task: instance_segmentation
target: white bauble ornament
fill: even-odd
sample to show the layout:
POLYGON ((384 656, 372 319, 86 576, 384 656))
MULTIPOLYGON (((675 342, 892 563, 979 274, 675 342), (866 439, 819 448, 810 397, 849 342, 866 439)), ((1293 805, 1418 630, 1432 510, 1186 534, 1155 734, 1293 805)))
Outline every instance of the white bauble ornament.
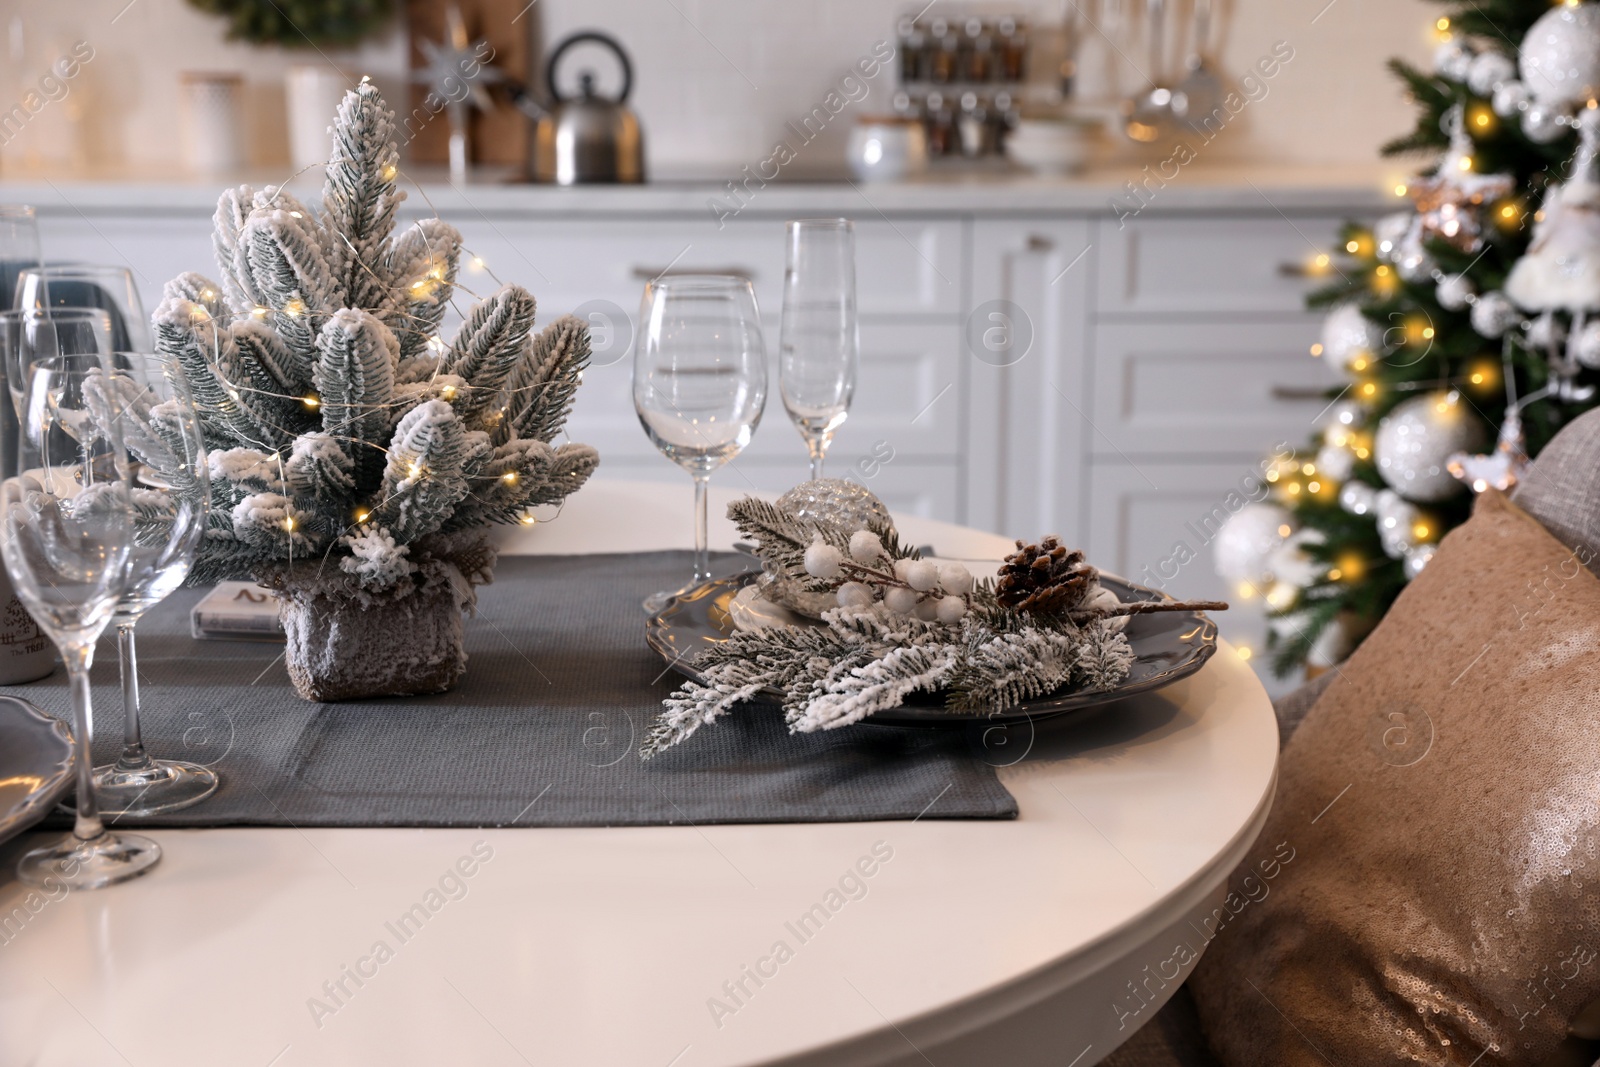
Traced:
POLYGON ((1404 568, 1408 579, 1416 578, 1436 554, 1437 546, 1431 543, 1418 545, 1406 551, 1404 555, 1404 568))
POLYGON ((1591 369, 1600 369, 1600 321, 1588 323, 1576 337, 1573 347, 1575 357, 1582 366, 1591 369))
POLYGON ((1231 582, 1259 584, 1269 577, 1268 559, 1292 532, 1295 524, 1292 514, 1282 506, 1266 503, 1250 503, 1228 518, 1219 529, 1213 543, 1215 573, 1231 582))
POLYGON ((1349 399, 1342 399, 1331 404, 1316 421, 1316 427, 1325 431, 1338 427, 1349 429, 1358 429, 1365 425, 1367 418, 1367 411, 1359 402, 1349 399))
POLYGON ((968 610, 965 602, 961 597, 949 596, 936 601, 936 616, 939 622, 947 624, 956 624, 964 617, 968 610))
POLYGON ((1341 488, 1339 498, 1342 509, 1352 514, 1365 516, 1374 510, 1378 491, 1364 482, 1348 482, 1341 488))
POLYGON ((1446 275, 1437 285, 1436 297, 1441 306, 1448 310, 1457 311, 1465 309, 1474 293, 1474 288, 1469 278, 1459 274, 1446 275))
POLYGON ((1468 68, 1466 80, 1470 90, 1481 96, 1489 96, 1505 84, 1513 81, 1517 75, 1517 64, 1509 57, 1502 53, 1490 50, 1475 57, 1468 68))
POLYGON ((1428 502, 1447 499, 1465 488, 1448 470, 1449 459, 1456 452, 1480 452, 1487 439, 1482 424, 1457 394, 1438 392, 1403 401, 1380 421, 1375 437, 1374 460, 1381 476, 1394 490, 1410 500, 1428 502))
POLYGON ((1452 38, 1438 45, 1433 56, 1433 69, 1438 75, 1456 81, 1466 81, 1476 56, 1473 51, 1458 38, 1452 38))
POLYGON ((956 596, 963 596, 971 592, 975 583, 973 575, 963 564, 953 563, 939 566, 939 582, 943 592, 956 596))
POLYGON ((1495 89, 1492 99, 1492 108, 1500 118, 1511 118, 1527 106, 1531 95, 1524 84, 1516 80, 1501 85, 1495 89))
POLYGON ((1416 527, 1425 516, 1420 509, 1391 490, 1381 490, 1376 496, 1373 510, 1380 539, 1385 554, 1394 559, 1402 559, 1407 551, 1421 541, 1416 536, 1416 527))
POLYGON ((1566 124, 1562 121, 1564 113, 1540 102, 1534 102, 1529 104, 1522 114, 1522 126, 1524 134, 1535 143, 1548 144, 1562 137, 1566 131, 1566 124))
POLYGON ((1375 224, 1373 232, 1379 258, 1390 262, 1417 217, 1411 211, 1399 211, 1384 216, 1375 224))
POLYGON ((1479 295, 1473 305, 1470 317, 1473 328, 1479 334, 1490 339, 1497 339, 1522 320, 1522 316, 1508 297, 1501 291, 1492 291, 1479 295))
POLYGON ((1519 63, 1522 80, 1539 103, 1552 108, 1569 108, 1581 106, 1600 95, 1600 4, 1583 3, 1575 5, 1560 4, 1538 19, 1528 31, 1519 50, 1519 63))
POLYGON ((913 589, 919 592, 929 592, 935 589, 939 583, 939 574, 937 566, 932 562, 924 560, 911 561, 905 569, 905 581, 913 589))
POLYGON ((1532 347, 1539 349, 1549 349, 1558 347, 1566 340, 1566 327, 1552 312, 1547 311, 1529 324, 1526 334, 1527 343, 1532 347))
POLYGON ((1321 333, 1323 356, 1340 369, 1347 369, 1355 358, 1371 358, 1382 350, 1384 331, 1379 325, 1366 318, 1357 305, 1347 303, 1336 306, 1324 321, 1321 333))
POLYGON ((836 592, 836 599, 838 606, 849 609, 858 610, 868 608, 874 603, 874 594, 872 588, 864 583, 854 582, 845 582, 836 592))
POLYGON ((914 613, 918 606, 918 595, 912 590, 901 587, 891 587, 884 593, 884 602, 891 612, 901 615, 909 615, 914 613))
POLYGON ((841 570, 842 554, 838 548, 823 542, 819 539, 808 547, 804 554, 804 566, 806 573, 812 577, 825 580, 837 577, 841 570))
POLYGON ((1316 455, 1315 466, 1317 473, 1338 482, 1342 482, 1348 479, 1353 470, 1355 461, 1354 455, 1349 449, 1332 445, 1327 445, 1320 449, 1316 455))

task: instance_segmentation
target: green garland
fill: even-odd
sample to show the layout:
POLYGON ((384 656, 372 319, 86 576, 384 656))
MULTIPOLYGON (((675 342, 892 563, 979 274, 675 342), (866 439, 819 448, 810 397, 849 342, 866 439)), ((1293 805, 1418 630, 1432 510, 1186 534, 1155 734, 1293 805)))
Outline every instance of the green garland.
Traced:
POLYGON ((206 13, 220 16, 228 20, 227 38, 259 45, 276 45, 287 48, 308 48, 355 45, 381 31, 395 14, 396 6, 393 0, 188 0, 192 7, 206 13))
MULTIPOLYGON (((1473 384, 1474 369, 1509 358, 1518 396, 1526 396, 1546 384, 1549 369, 1545 357, 1520 345, 1484 338, 1471 327, 1470 308, 1450 310, 1438 303, 1435 281, 1408 282, 1380 260, 1369 229, 1350 222, 1339 235, 1340 254, 1332 261, 1339 279, 1309 297, 1309 306, 1320 309, 1355 301, 1366 317, 1388 331, 1398 323, 1423 322, 1432 327, 1431 337, 1409 329, 1397 350, 1376 361, 1360 381, 1376 386, 1375 396, 1363 398, 1369 433, 1394 406, 1419 393, 1404 386, 1444 378, 1460 383, 1461 393, 1493 432, 1506 415, 1505 386, 1497 372, 1473 384)), ((1443 273, 1465 275, 1479 294, 1500 289, 1513 265, 1528 249, 1534 215, 1550 182, 1560 181, 1577 139, 1571 131, 1548 145, 1529 140, 1517 120, 1494 117, 1490 102, 1463 83, 1393 59, 1388 67, 1402 81, 1419 112, 1415 131, 1384 146, 1385 156, 1443 152, 1450 143, 1442 122, 1453 107, 1461 106, 1465 115, 1493 115, 1483 126, 1468 121, 1478 173, 1513 175, 1516 185, 1507 203, 1516 214, 1484 226, 1485 248, 1470 254, 1436 239, 1425 247, 1443 273)), ((1274 670, 1285 675, 1304 664, 1315 642, 1342 616, 1358 635, 1376 624, 1407 583, 1403 563, 1385 556, 1373 519, 1344 512, 1326 485, 1323 493, 1278 494, 1301 528, 1322 534, 1322 543, 1307 543, 1303 550, 1328 573, 1272 613, 1293 623, 1268 636, 1274 670)), ((1548 0, 1442 0, 1449 6, 1441 27, 1516 58, 1513 46, 1551 6, 1548 0)), ((1574 404, 1548 398, 1523 410, 1528 455, 1535 455, 1565 423, 1594 404, 1574 404)), ((1427 506, 1440 535, 1465 521, 1473 507, 1470 494, 1427 506)), ((1385 489, 1370 450, 1357 458, 1351 478, 1385 489)))

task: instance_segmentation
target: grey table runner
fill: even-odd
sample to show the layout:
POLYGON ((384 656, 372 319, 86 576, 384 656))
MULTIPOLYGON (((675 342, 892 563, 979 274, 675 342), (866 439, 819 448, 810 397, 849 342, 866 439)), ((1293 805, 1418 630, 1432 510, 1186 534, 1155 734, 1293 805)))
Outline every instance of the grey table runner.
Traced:
MULTIPOLYGON (((118 825, 469 826, 580 826, 1016 817, 1016 803, 959 732, 864 727, 791 737, 776 707, 748 707, 646 764, 637 759, 637 745, 663 698, 680 680, 644 643, 643 594, 679 584, 692 567, 687 553, 502 558, 493 584, 480 590, 479 615, 467 622, 468 671, 456 691, 438 696, 321 704, 305 703, 289 687, 280 644, 192 639, 187 618, 201 591, 180 590, 148 615, 137 628, 146 746, 152 754, 208 764, 223 777, 219 792, 191 809, 118 825)), ((115 644, 104 640, 95 664, 96 763, 114 760, 120 743, 121 721, 115 644)), ((47 681, 2 689, 64 717, 68 710, 63 670, 47 681)))

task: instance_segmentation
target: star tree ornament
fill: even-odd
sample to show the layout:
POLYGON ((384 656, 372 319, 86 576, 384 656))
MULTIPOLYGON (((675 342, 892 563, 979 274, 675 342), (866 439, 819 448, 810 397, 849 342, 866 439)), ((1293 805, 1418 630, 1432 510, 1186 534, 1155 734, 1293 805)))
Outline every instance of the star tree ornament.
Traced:
MULTIPOLYGON (((1451 142, 1433 176, 1414 181, 1409 188, 1421 224, 1414 236, 1416 242, 1415 253, 1403 245, 1403 251, 1410 255, 1420 254, 1422 243, 1435 239, 1446 241, 1462 252, 1477 253, 1483 246, 1483 206, 1502 199, 1515 188, 1515 178, 1510 174, 1479 174, 1472 140, 1466 129, 1462 107, 1458 104, 1445 114, 1442 125, 1451 142)), ((1403 274, 1407 273, 1407 262, 1399 263, 1403 274)))
POLYGON ((1513 404, 1507 408, 1506 416, 1498 435, 1496 446, 1490 453, 1481 455, 1462 452, 1455 453, 1448 462, 1447 467, 1453 476, 1469 486, 1473 492, 1481 494, 1491 488, 1507 493, 1518 484, 1529 464, 1519 405, 1513 404))
POLYGON ((1430 393, 1403 401, 1379 422, 1373 451, 1379 474, 1392 489, 1407 500, 1426 503, 1446 500, 1463 488, 1448 469, 1450 458, 1460 452, 1476 452, 1484 442, 1484 427, 1456 391, 1430 393))
POLYGON ((486 39, 471 40, 459 7, 452 2, 445 9, 445 38, 439 41, 418 38, 417 44, 425 59, 425 66, 412 72, 411 81, 428 89, 427 104, 435 112, 434 101, 441 101, 450 125, 449 154, 451 181, 459 185, 465 184, 468 178, 469 145, 468 120, 469 105, 481 111, 493 110, 493 102, 486 85, 503 80, 503 73, 483 58, 494 54, 486 39))

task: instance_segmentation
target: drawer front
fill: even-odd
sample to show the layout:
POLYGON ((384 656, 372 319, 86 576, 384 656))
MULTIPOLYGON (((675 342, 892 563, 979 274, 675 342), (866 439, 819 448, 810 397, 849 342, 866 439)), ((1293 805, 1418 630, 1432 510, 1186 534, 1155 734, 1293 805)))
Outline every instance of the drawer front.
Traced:
MULTIPOLYGON (((862 351, 858 383, 849 417, 837 433, 829 453, 828 473, 832 474, 883 456, 953 459, 960 451, 962 418, 958 324, 915 322, 861 324, 862 351)), ((572 438, 598 447, 603 457, 654 454, 633 408, 631 358, 592 367, 586 372, 568 428, 572 438)), ((776 352, 769 352, 767 398, 764 415, 745 458, 804 466, 806 453, 802 440, 783 407, 776 352)))
MULTIPOLYGON (((492 291, 498 281, 522 284, 539 298, 542 322, 594 301, 607 301, 636 318, 646 280, 661 272, 739 272, 752 278, 763 314, 769 348, 777 347, 785 258, 785 232, 782 220, 734 220, 720 230, 710 223, 686 220, 499 220, 465 217, 456 219, 472 255, 480 257, 488 270, 463 272, 463 282, 477 293, 492 291)), ((862 220, 857 223, 858 309, 863 318, 909 315, 959 318, 962 269, 962 225, 956 221, 908 220, 862 220)))
MULTIPOLYGON (((953 462, 910 461, 896 458, 867 471, 830 465, 830 476, 851 477, 879 496, 892 513, 913 515, 950 522, 959 522, 958 505, 959 470, 953 462)), ((742 456, 712 475, 713 484, 734 491, 782 493, 807 479, 808 473, 803 454, 789 463, 770 463, 742 456)), ((635 454, 610 462, 604 457, 595 478, 681 483, 683 492, 683 523, 691 523, 692 490, 689 475, 660 456, 650 457, 635 454)))
POLYGON ((1310 434, 1313 420, 1328 404, 1316 391, 1343 383, 1332 367, 1308 353, 1320 330, 1317 320, 1307 317, 1294 322, 1261 324, 1184 324, 1104 325, 1096 329, 1097 357, 1093 368, 1092 449, 1098 456, 1265 452, 1282 440, 1296 446, 1310 434))
POLYGON ((1290 313, 1303 311, 1307 280, 1282 274, 1283 264, 1302 265, 1330 247, 1342 220, 1333 216, 1286 217, 1276 214, 1235 218, 1147 218, 1131 220, 1120 230, 1113 221, 1098 225, 1104 264, 1097 308, 1103 313, 1290 313))
POLYGON ((1217 525, 1247 497, 1248 489, 1262 470, 1256 460, 1189 464, 1097 463, 1091 468, 1087 550, 1090 560, 1103 568, 1180 598, 1226 600, 1231 609, 1213 614, 1223 637, 1254 652, 1253 664, 1274 697, 1294 688, 1295 682, 1274 680, 1265 662, 1266 609, 1259 595, 1244 599, 1214 572, 1213 543, 1217 525))

